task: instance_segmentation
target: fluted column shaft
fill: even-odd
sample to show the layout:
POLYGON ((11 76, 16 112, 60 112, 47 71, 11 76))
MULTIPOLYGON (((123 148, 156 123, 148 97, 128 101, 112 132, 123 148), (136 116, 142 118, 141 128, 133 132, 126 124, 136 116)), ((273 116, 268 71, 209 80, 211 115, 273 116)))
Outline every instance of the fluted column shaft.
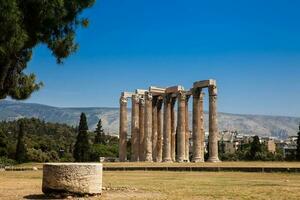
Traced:
POLYGON ((127 133, 128 129, 127 124, 127 98, 121 96, 120 101, 120 111, 119 130, 119 161, 121 162, 125 162, 127 158, 127 133))
POLYGON ((164 108, 163 127, 163 162, 170 162, 172 161, 171 154, 171 96, 168 94, 164 96, 164 108))
POLYGON ((147 92, 145 94, 145 114, 144 125, 145 131, 144 129, 145 139, 145 161, 150 162, 152 161, 152 97, 151 93, 147 92))
POLYGON ((131 157, 131 161, 135 161, 134 162, 139 160, 139 96, 137 95, 132 95, 132 110, 131 115, 132 113, 131 122, 131 151, 132 153, 131 157))
POLYGON ((172 161, 176 161, 176 132, 175 115, 175 110, 176 96, 174 99, 174 96, 171 100, 171 155, 172 161))
POLYGON ((157 115, 157 108, 158 96, 154 96, 152 102, 152 160, 155 162, 157 162, 157 141, 158 137, 157 136, 158 132, 157 115))
POLYGON ((145 103, 144 97, 140 97, 139 104, 139 159, 140 161, 144 161, 145 159, 145 148, 144 142, 145 144, 144 129, 144 125, 145 103))
POLYGON ((163 132, 162 127, 163 129, 162 116, 162 109, 163 99, 160 95, 160 97, 158 97, 157 106, 157 149, 156 162, 161 162, 162 160, 162 148, 163 136, 163 132))
POLYGON ((189 140, 190 136, 189 123, 189 116, 188 103, 190 96, 191 95, 187 95, 186 97, 185 106, 185 161, 188 162, 189 162, 189 140))
POLYGON ((208 162, 218 162, 220 161, 218 157, 218 129, 217 110, 217 88, 215 85, 211 85, 210 87, 209 85, 209 155, 208 162))
POLYGON ((192 161, 195 162, 204 162, 204 146, 203 148, 204 142, 204 133, 205 135, 204 128, 204 121, 203 102, 203 98, 204 94, 203 94, 201 89, 199 88, 194 88, 193 91, 193 157, 192 161))
POLYGON ((186 132, 185 128, 185 114, 186 96, 184 92, 180 92, 178 95, 178 108, 177 127, 177 162, 184 162, 185 158, 185 136, 186 132))

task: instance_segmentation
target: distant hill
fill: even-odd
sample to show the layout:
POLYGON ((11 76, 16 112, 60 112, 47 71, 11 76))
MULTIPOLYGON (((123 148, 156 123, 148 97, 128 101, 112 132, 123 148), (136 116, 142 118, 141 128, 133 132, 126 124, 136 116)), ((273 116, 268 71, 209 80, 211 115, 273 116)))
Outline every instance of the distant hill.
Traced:
MULTIPOLYGON (((55 107, 39 104, 15 102, 16 101, 0 100, 0 120, 5 120, 9 121, 25 117, 29 118, 32 117, 50 122, 65 123, 69 125, 75 126, 78 124, 80 113, 85 112, 87 116, 89 127, 92 131, 95 127, 100 117, 103 122, 104 129, 111 134, 118 134, 119 120, 119 109, 117 108, 96 107, 86 108, 63 108, 55 107)), ((254 134, 262 136, 276 136, 284 138, 288 135, 296 135, 298 131, 298 126, 300 119, 295 117, 276 116, 248 115, 219 113, 219 127, 220 131, 225 130, 237 131, 246 134, 254 134)), ((205 124, 207 129, 208 116, 205 112, 206 123, 205 124)), ((130 109, 128 113, 129 124, 130 122, 130 109)), ((191 112, 190 114, 190 127, 191 125, 191 112)))

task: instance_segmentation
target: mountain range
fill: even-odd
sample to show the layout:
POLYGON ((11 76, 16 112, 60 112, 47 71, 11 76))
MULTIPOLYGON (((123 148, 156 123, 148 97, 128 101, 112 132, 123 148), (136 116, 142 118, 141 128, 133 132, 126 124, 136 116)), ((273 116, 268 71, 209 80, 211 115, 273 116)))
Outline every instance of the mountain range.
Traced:
MULTIPOLYGON (((80 113, 84 112, 87 117, 90 130, 94 130, 99 119, 101 117, 104 130, 110 134, 114 135, 118 135, 119 119, 119 108, 97 107, 84 107, 68 108, 56 107, 32 103, 28 103, 6 100, 0 100, 0 120, 12 121, 21 118, 32 118, 30 117, 38 118, 47 122, 63 123, 74 126, 78 125, 80 113)), ((219 130, 222 131, 228 130, 229 131, 237 131, 237 132, 249 135, 272 136, 284 139, 288 136, 297 135, 300 118, 295 117, 281 116, 251 115, 223 113, 218 113, 219 130)), ((205 125, 207 130, 208 115, 205 111, 205 125)), ((130 125, 130 108, 128 111, 128 122, 130 125)), ((189 125, 191 126, 191 112, 189 125)))

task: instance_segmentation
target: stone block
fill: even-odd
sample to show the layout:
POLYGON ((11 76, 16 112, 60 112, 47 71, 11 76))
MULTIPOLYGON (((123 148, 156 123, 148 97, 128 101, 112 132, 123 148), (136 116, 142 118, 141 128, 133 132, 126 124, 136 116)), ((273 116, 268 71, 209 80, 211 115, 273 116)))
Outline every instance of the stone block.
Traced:
POLYGON ((165 93, 177 93, 184 90, 184 87, 180 85, 176 86, 174 86, 166 88, 165 93))
POLYGON ((125 98, 131 98, 134 93, 130 92, 122 92, 122 94, 121 95, 125 98))
POLYGON ((152 96, 157 96, 161 95, 165 93, 166 88, 162 88, 154 86, 150 86, 149 89, 149 91, 154 95, 152 96))
POLYGON ((196 88, 205 88, 211 86, 216 85, 216 80, 211 79, 207 80, 194 82, 193 87, 196 88))
POLYGON ((48 163, 43 165, 43 178, 42 189, 43 193, 48 194, 67 194, 92 195, 101 194, 102 190, 102 164, 98 163, 48 163))

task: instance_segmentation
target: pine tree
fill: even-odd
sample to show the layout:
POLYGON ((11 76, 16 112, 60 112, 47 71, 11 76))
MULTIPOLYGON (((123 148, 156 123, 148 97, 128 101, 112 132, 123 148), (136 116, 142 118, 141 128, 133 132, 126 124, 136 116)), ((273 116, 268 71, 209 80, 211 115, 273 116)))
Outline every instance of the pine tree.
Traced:
POLYGON ((300 123, 299 125, 299 129, 297 141, 297 147, 296 158, 299 162, 300 160, 300 123))
POLYGON ((8 153, 7 150, 7 140, 6 142, 7 138, 5 134, 4 134, 2 130, 0 130, 0 157, 4 156, 6 157, 8 153))
POLYGON ((95 131, 96 136, 95 137, 94 144, 103 144, 107 143, 105 141, 105 133, 102 127, 102 122, 100 118, 99 121, 97 125, 97 127, 95 131))
POLYGON ((75 40, 76 31, 80 27, 86 27, 88 24, 88 20, 80 16, 85 9, 90 7, 94 4, 95 0, 62 0, 56 1, 50 0, 46 1, 32 0, 27 1, 23 0, 1 0, 0 3, 0 76, 0 99, 4 99, 8 96, 15 99, 25 99, 29 97, 31 93, 38 90, 43 85, 40 83, 36 83, 36 79, 34 74, 26 74, 25 70, 32 57, 33 52, 37 45, 44 44, 51 52, 56 59, 60 64, 63 60, 76 51, 78 45, 75 40))
POLYGON ((79 126, 78 129, 78 134, 76 140, 76 142, 74 148, 73 156, 76 162, 85 162, 89 161, 90 146, 89 142, 88 133, 88 128, 86 116, 84 113, 81 113, 79 126))
POLYGON ((16 153, 15 158, 18 163, 21 163, 25 161, 26 159, 26 148, 24 142, 24 133, 25 135, 24 128, 25 130, 24 122, 21 120, 19 124, 19 128, 18 139, 16 149, 16 153))

